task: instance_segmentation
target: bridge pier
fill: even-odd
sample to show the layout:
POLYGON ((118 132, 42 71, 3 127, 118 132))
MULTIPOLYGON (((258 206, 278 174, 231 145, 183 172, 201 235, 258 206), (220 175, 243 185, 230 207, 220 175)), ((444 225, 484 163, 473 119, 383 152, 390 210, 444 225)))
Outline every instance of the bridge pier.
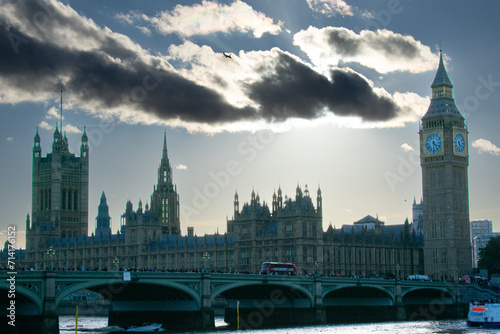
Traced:
POLYGON ((45 272, 44 275, 43 293, 44 295, 43 299, 42 324, 42 334, 55 334, 59 333, 59 317, 56 310, 55 297, 55 291, 56 283, 55 285, 56 274, 53 272, 45 272))
POLYGON ((407 320, 407 316, 405 307, 403 303, 402 296, 402 292, 401 281, 396 276, 395 283, 395 287, 394 291, 395 297, 395 319, 398 321, 405 321, 407 320))
POLYGON ((326 323, 327 321, 326 311, 323 305, 322 288, 322 281, 320 277, 319 276, 315 276, 314 285, 313 292, 314 290, 314 305, 315 323, 322 324, 326 323))
POLYGON ((214 311, 212 307, 211 298, 211 292, 210 288, 211 284, 211 274, 203 274, 201 281, 202 294, 201 313, 201 329, 211 329, 215 328, 214 311))

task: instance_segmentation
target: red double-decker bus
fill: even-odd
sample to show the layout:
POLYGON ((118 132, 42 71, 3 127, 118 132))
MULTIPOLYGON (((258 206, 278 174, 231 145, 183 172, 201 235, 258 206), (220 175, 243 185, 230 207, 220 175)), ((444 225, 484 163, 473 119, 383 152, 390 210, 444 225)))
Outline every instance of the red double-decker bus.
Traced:
POLYGON ((270 262, 266 262, 262 263, 260 274, 281 275, 295 275, 297 274, 297 270, 296 266, 292 263, 270 262))

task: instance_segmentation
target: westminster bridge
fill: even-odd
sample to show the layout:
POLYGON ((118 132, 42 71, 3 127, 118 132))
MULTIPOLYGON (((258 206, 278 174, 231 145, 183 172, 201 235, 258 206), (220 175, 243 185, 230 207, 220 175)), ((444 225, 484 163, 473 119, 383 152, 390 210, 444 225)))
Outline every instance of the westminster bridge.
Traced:
POLYGON ((234 326, 238 323, 241 328, 255 328, 263 326, 355 321, 378 321, 431 319, 462 316, 467 302, 461 299, 461 285, 440 282, 308 276, 278 276, 243 274, 229 274, 99 271, 23 271, 12 273, 0 271, 0 300, 2 316, 1 332, 25 333, 33 331, 22 326, 30 326, 46 333, 58 333, 58 321, 57 306, 65 297, 85 288, 98 293, 110 301, 109 324, 126 328, 132 325, 141 325, 147 321, 163 323, 165 328, 180 329, 206 329, 214 327, 214 306, 222 304, 225 309, 225 321, 234 326))

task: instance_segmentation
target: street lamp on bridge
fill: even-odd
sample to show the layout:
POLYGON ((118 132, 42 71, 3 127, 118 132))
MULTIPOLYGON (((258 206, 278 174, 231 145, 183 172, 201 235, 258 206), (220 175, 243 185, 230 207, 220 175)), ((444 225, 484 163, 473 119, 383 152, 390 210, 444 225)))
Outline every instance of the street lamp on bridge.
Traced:
POLYGON ((51 245, 50 247, 47 251, 46 253, 49 258, 49 266, 53 268, 53 263, 52 261, 53 257, 56 253, 56 252, 51 245))
POLYGON ((117 270, 119 265, 119 261, 120 262, 118 258, 116 256, 113 261, 114 269, 117 270))
POLYGON ((319 271, 319 267, 321 266, 321 262, 320 261, 316 261, 315 263, 316 269, 316 275, 318 275, 319 271))
POLYGON ((204 272, 207 272, 207 265, 211 259, 211 257, 209 253, 207 252, 205 252, 203 256, 204 264, 204 272))

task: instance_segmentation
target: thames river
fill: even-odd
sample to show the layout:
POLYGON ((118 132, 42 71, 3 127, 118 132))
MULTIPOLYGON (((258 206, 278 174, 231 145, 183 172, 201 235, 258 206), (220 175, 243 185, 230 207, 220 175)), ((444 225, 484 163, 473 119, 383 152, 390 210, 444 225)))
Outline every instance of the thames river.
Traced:
MULTIPOLYGON (((179 333, 188 333, 193 334, 197 333, 210 334, 234 334, 238 333, 255 334, 288 334, 321 333, 364 334, 372 333, 389 334, 412 333, 412 334, 427 333, 450 333, 454 334, 469 333, 498 333, 499 329, 491 329, 469 328, 466 324, 465 319, 461 320, 418 321, 412 322, 396 322, 353 324, 333 324, 314 326, 305 326, 281 328, 248 330, 240 331, 232 329, 226 329, 222 318, 216 318, 216 330, 208 331, 196 331, 176 332, 179 333)), ((118 328, 107 328, 107 317, 79 317, 78 332, 89 334, 94 333, 124 333, 118 328)), ((75 317, 71 316, 60 316, 60 333, 63 334, 75 333, 75 317)))

